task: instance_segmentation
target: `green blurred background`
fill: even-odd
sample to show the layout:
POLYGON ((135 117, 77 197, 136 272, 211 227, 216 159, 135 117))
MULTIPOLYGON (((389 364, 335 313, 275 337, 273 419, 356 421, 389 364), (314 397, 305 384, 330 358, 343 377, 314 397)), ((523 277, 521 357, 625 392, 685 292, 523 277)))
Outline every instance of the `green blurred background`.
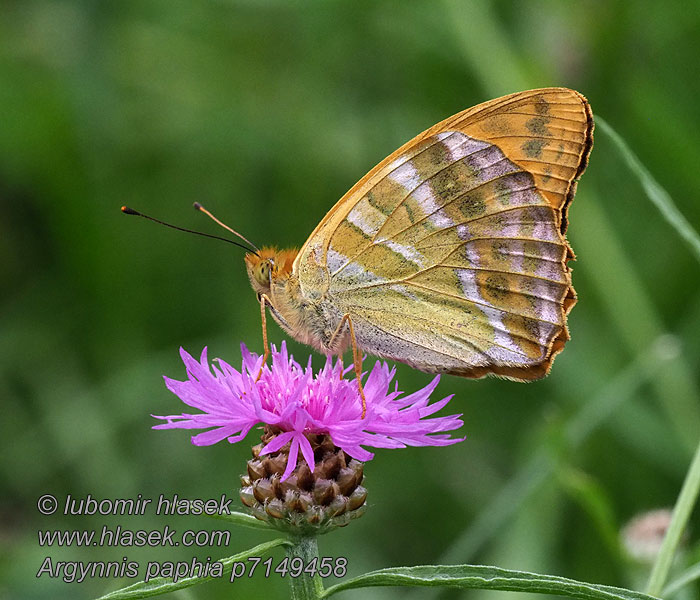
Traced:
MULTIPOLYGON (((235 493, 255 436, 240 444, 195 448, 186 431, 152 431, 152 414, 173 414, 185 407, 165 389, 160 376, 183 377, 178 347, 239 363, 239 341, 261 350, 258 308, 245 276, 241 252, 227 245, 180 234, 119 214, 122 203, 185 226, 217 233, 216 226, 190 207, 196 199, 258 244, 299 245, 337 199, 371 167, 416 133, 461 109, 506 93, 548 85, 572 86, 588 97, 594 110, 620 133, 697 228, 700 112, 700 11, 698 3, 538 0, 529 2, 403 1, 304 2, 213 0, 4 0, 0 9, 0 231, 2 302, 0 317, 2 422, 0 596, 10 598, 91 598, 130 582, 95 579, 73 585, 35 575, 46 555, 58 560, 180 560, 227 556, 272 536, 235 528, 231 548, 39 548, 37 528, 91 529, 119 523, 130 529, 221 527, 205 517, 40 517, 35 506, 41 493, 108 498, 174 494, 206 498, 235 493)), ((578 257, 573 274, 579 300, 569 319, 572 339, 545 381, 529 384, 444 377, 435 398, 455 393, 451 412, 464 412, 466 442, 453 447, 380 451, 366 469, 370 508, 362 519, 321 539, 321 555, 348 557, 350 575, 392 565, 475 562, 552 573, 614 585, 643 586, 647 568, 628 560, 617 541, 620 527, 638 512, 673 504, 699 434, 700 284, 698 260, 651 204, 609 137, 599 127, 591 160, 571 210, 569 236, 578 257)), ((287 597, 286 581, 258 577, 237 583, 217 582, 179 594, 181 598, 287 597)), ((677 570, 699 558, 697 513, 677 570)), ((398 366, 402 390, 425 385, 431 376, 398 366)), ((400 589, 346 592, 348 598, 398 598, 400 589)), ((451 592, 445 597, 495 597, 494 593, 451 592)), ((296 357, 304 361, 310 350, 290 342, 296 357)), ((277 325, 270 325, 272 342, 285 339, 277 325)))

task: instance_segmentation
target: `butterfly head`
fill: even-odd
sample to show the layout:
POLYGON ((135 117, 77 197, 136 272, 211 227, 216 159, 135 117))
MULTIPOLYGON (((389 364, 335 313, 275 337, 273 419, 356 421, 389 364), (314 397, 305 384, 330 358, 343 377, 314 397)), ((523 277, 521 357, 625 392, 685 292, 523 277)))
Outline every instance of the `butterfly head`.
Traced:
POLYGON ((271 284, 286 278, 291 274, 294 260, 298 252, 296 249, 279 250, 273 247, 264 247, 257 253, 248 253, 245 257, 246 268, 249 279, 254 290, 259 297, 261 294, 270 295, 271 284))

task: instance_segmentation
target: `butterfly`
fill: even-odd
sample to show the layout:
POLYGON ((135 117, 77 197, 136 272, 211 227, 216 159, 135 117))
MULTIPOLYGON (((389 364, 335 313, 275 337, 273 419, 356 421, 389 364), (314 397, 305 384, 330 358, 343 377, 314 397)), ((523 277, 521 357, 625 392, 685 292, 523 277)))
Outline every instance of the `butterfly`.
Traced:
POLYGON ((341 355, 351 347, 359 383, 361 352, 405 363, 419 370, 476 378, 491 375, 523 381, 544 377, 569 338, 567 316, 576 301, 568 261, 575 257, 565 237, 568 209, 592 148, 593 116, 587 100, 578 92, 563 88, 546 88, 511 94, 467 109, 425 130, 375 166, 332 207, 298 251, 266 248, 245 255, 247 274, 260 302, 265 350, 268 355, 265 321, 266 308, 288 335, 328 355, 341 355))
POLYGON ((585 96, 566 88, 543 88, 504 96, 462 111, 419 134, 374 167, 333 206, 300 249, 258 248, 195 202, 195 206, 250 246, 225 238, 181 228, 122 206, 123 213, 139 215, 172 228, 224 240, 246 249, 246 271, 260 304, 265 364, 269 354, 266 326, 266 310, 290 336, 328 355, 341 355, 350 347, 364 411, 365 401, 360 379, 362 352, 402 362, 425 372, 446 373, 474 379, 490 375, 521 381, 540 379, 549 372, 553 360, 569 339, 567 317, 576 300, 568 262, 575 257, 566 239, 567 214, 578 180, 586 168, 593 141, 593 115, 585 96))

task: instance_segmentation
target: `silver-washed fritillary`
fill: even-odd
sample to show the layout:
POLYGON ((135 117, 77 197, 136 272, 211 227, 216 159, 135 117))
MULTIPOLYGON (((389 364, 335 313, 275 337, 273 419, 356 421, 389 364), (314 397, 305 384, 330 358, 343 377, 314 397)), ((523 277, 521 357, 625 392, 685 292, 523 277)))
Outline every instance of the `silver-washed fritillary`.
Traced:
POLYGON ((245 256, 249 279, 261 302, 263 322, 267 305, 278 324, 291 336, 327 354, 341 354, 350 346, 358 373, 360 351, 403 362, 423 371, 446 373, 475 378, 491 375, 527 381, 543 377, 568 339, 567 316, 576 301, 568 262, 574 255, 565 238, 567 211, 592 147, 593 120, 589 104, 579 92, 563 88, 546 88, 508 95, 460 112, 421 133, 378 164, 335 204, 298 251, 267 248, 245 256))

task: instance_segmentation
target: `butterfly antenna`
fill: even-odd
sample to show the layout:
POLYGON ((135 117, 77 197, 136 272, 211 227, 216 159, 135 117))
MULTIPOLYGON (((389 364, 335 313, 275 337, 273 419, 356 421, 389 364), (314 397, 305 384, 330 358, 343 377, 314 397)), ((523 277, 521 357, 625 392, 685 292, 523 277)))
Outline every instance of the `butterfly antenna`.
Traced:
POLYGON ((127 206, 122 206, 121 211, 125 214, 138 216, 152 221, 170 228, 189 233, 201 236, 219 240, 235 245, 249 252, 251 249, 233 240, 218 236, 181 227, 165 222, 137 211, 127 206))
POLYGON ((251 242, 241 234, 222 222, 217 218, 209 211, 198 202, 194 202, 193 206, 197 210, 205 214, 220 226, 227 230, 241 239, 247 243, 253 250, 254 248, 256 254, 259 254, 259 249, 256 245, 251 242))

